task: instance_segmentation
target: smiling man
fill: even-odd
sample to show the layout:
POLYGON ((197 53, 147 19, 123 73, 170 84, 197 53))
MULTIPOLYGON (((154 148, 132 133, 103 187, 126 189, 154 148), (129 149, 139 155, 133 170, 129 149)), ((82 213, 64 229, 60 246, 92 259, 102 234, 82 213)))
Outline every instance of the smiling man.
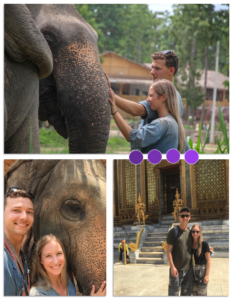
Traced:
POLYGON ((19 188, 12 187, 7 192, 4 199, 4 296, 27 296, 29 292, 30 287, 29 274, 26 262, 26 258, 21 248, 24 236, 28 233, 32 226, 34 221, 34 210, 33 206, 34 196, 31 194, 19 188))
POLYGON ((190 214, 190 209, 187 207, 183 207, 180 211, 179 217, 180 223, 178 226, 174 226, 168 233, 167 242, 167 256, 170 266, 169 279, 168 296, 178 296, 181 288, 181 296, 191 296, 192 290, 193 276, 191 262, 191 256, 192 242, 191 233, 187 225, 191 217, 190 214))

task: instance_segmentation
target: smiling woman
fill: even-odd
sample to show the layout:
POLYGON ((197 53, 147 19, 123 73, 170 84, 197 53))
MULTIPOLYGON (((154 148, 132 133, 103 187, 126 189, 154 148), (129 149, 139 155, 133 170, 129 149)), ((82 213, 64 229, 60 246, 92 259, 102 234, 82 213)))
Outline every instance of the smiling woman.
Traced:
POLYGON ((67 257, 66 259, 68 271, 73 272, 73 279, 76 284, 76 293, 84 295, 89 295, 93 292, 92 287, 94 284, 94 290, 101 295, 106 294, 105 284, 106 276, 106 170, 105 161, 97 160, 19 160, 10 166, 5 176, 5 187, 7 191, 10 186, 17 186, 21 189, 27 190, 31 192, 35 195, 34 204, 34 209, 35 221, 33 225, 33 230, 29 236, 24 248, 25 248, 30 270, 33 263, 33 256, 35 252, 35 246, 41 237, 52 234, 61 240, 67 257), (100 243, 101 247, 97 247, 100 243))
POLYGON ((35 283, 30 292, 30 296, 76 296, 75 286, 68 277, 67 272, 67 266, 64 247, 60 240, 55 236, 50 234, 43 237, 37 242, 33 264, 32 275, 32 279, 35 283))

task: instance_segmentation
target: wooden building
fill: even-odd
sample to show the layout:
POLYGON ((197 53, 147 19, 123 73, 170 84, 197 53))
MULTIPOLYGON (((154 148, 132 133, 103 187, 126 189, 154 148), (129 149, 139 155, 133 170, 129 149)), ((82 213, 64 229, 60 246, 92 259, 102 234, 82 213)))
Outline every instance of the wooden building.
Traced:
POLYGON ((143 202, 146 206, 146 212, 149 216, 148 221, 155 223, 159 223, 161 215, 170 215, 173 211, 173 202, 175 199, 176 188, 177 189, 183 202, 183 206, 189 206, 193 220, 210 220, 228 219, 229 215, 229 160, 205 160, 201 159, 195 165, 190 165, 183 160, 175 164, 171 164, 166 160, 162 160, 159 164, 155 165, 151 164, 148 160, 144 160, 140 165, 132 165, 129 160, 114 160, 114 220, 115 224, 132 224, 136 221, 135 210, 135 206, 140 193, 143 202))
MULTIPOLYGON (((146 99, 147 97, 149 88, 152 83, 152 77, 150 73, 151 69, 151 63, 140 64, 133 61, 127 58, 121 56, 113 52, 107 52, 100 55, 103 59, 102 67, 104 71, 108 74, 111 84, 112 88, 116 94, 126 99, 132 100, 138 102, 146 99)), ((230 78, 218 72, 217 83, 217 99, 220 103, 221 107, 229 107, 229 91, 224 87, 223 82, 227 80, 230 78)), ((206 108, 212 106, 213 100, 213 92, 215 80, 215 71, 208 70, 207 75, 207 83, 206 108)), ((204 71, 199 71, 201 72, 201 76, 198 82, 202 89, 202 94, 204 90, 204 71)), ((131 118, 131 115, 120 111, 124 118, 131 118)), ((177 88, 181 80, 181 75, 177 76, 177 88)), ((183 105, 186 106, 184 99, 183 100, 183 105)), ((218 101, 216 103, 218 106, 218 101)))
MULTIPOLYGON (((147 64, 140 64, 133 61, 127 58, 121 56, 113 52, 107 52, 100 55, 103 59, 102 68, 107 74, 111 82, 111 86, 115 93, 124 98, 138 102, 147 99, 148 93, 149 88, 152 83, 152 77, 150 73, 151 69, 151 65, 147 64)), ((131 115, 123 112, 119 109, 120 112, 124 118, 131 118, 131 115)))
MULTIPOLYGON (((229 77, 224 75, 224 74, 218 72, 217 79, 217 92, 216 101, 216 105, 217 107, 219 102, 221 107, 229 107, 229 91, 227 87, 226 89, 223 83, 225 81, 229 81, 229 77)), ((213 94, 215 82, 215 71, 213 70, 208 70, 207 73, 207 85, 206 96, 206 100, 205 105, 207 109, 208 106, 212 106, 213 100, 213 94)), ((205 71, 201 70, 198 71, 201 73, 200 79, 196 83, 201 87, 202 93, 204 93, 204 89, 205 71)), ((183 83, 183 81, 181 81, 181 77, 182 76, 178 75, 177 76, 178 83, 183 83)), ((184 105, 185 107, 185 103, 183 103, 184 105)))

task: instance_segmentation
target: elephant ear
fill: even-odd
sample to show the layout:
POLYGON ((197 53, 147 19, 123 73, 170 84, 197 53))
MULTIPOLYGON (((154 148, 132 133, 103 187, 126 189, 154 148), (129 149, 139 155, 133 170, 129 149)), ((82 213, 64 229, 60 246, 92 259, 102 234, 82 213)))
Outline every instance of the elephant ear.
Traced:
POLYGON ((64 138, 67 139, 68 137, 68 131, 67 129, 65 116, 62 113, 57 104, 57 94, 56 85, 53 74, 52 74, 47 77, 48 78, 42 79, 40 80, 39 93, 39 119, 42 121, 48 121, 50 125, 54 126, 55 130, 64 138))

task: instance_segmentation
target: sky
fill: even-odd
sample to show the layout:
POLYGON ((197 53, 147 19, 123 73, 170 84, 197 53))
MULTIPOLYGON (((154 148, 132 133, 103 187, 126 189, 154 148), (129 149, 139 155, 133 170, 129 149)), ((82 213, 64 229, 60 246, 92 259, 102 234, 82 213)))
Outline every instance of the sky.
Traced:
MULTIPOLYGON (((152 10, 153 12, 157 11, 162 12, 166 10, 168 10, 171 14, 172 12, 172 5, 174 4, 167 4, 169 3, 161 4, 149 4, 148 2, 149 10, 152 10)), ((224 9, 228 9, 228 6, 220 4, 214 4, 216 9, 217 10, 224 9)))

